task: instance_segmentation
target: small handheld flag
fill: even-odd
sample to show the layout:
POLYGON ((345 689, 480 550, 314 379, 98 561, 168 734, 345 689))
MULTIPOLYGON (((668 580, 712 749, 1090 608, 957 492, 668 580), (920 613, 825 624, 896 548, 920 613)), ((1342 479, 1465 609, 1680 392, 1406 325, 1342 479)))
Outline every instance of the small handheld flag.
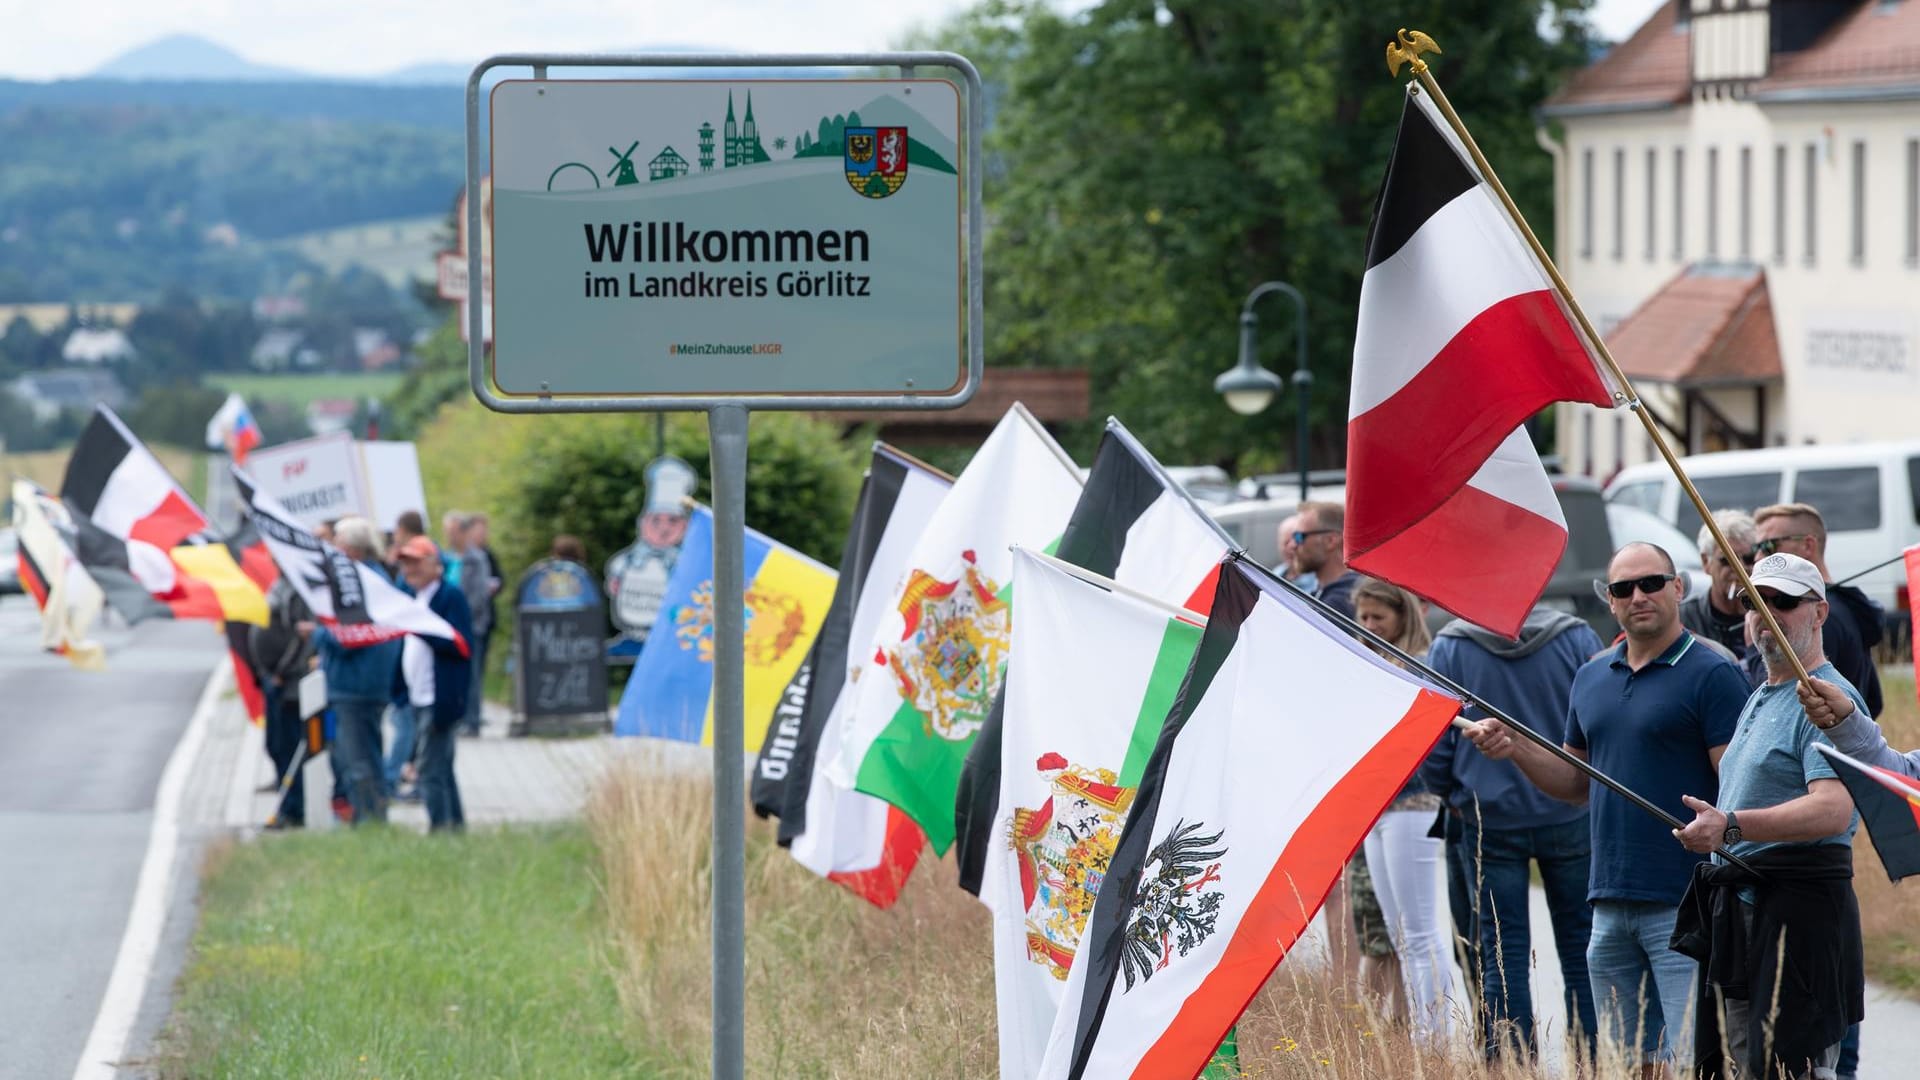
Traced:
POLYGON ((1836 772, 1853 799, 1890 879, 1896 881, 1920 872, 1920 783, 1896 772, 1868 764, 1817 741, 1814 745, 1836 766, 1836 772))

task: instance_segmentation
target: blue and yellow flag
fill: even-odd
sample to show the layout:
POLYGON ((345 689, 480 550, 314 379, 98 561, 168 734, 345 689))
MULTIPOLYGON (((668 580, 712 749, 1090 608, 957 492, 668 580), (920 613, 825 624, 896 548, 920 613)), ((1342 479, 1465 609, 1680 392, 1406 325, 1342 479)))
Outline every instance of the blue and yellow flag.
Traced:
MULTIPOLYGON (((713 733, 712 688, 714 639, 713 524, 709 509, 695 507, 658 615, 620 701, 615 733, 711 744, 713 733)), ((749 528, 745 536, 744 575, 746 590, 745 665, 745 749, 757 753, 772 714, 819 631, 831 601, 838 576, 832 570, 749 528)))

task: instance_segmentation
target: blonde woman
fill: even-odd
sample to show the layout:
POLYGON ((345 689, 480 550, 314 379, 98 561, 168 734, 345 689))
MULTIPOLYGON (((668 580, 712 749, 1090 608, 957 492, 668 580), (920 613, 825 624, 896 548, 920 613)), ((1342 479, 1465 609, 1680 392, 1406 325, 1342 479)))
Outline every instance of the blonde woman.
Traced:
MULTIPOLYGON (((1452 943, 1445 924, 1447 905, 1440 886, 1445 844, 1427 833, 1442 800, 1429 791, 1416 774, 1390 803, 1364 841, 1364 854, 1381 913, 1399 960, 1401 982, 1408 1005, 1409 1026, 1416 1041, 1442 1046, 1451 1040, 1452 1018, 1447 997, 1452 978, 1447 962, 1452 943)), ((1403 588, 1375 579, 1363 579, 1354 591, 1355 618, 1363 627, 1416 659, 1424 657, 1432 641, 1421 599, 1403 588)))

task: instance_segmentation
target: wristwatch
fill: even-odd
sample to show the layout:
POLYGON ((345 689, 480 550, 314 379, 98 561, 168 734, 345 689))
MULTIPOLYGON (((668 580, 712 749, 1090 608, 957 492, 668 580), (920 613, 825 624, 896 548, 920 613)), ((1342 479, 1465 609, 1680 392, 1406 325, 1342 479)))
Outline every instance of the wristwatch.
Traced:
POLYGON ((1726 827, 1723 833, 1722 842, 1722 847, 1730 847, 1743 841, 1743 834, 1734 812, 1727 812, 1726 817, 1726 827))

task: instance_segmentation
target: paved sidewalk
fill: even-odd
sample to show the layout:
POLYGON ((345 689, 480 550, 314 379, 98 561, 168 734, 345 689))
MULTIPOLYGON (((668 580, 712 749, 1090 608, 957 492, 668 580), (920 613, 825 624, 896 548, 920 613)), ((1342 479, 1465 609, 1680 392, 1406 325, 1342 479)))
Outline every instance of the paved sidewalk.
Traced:
MULTIPOLYGON (((483 731, 479 737, 459 739, 455 757, 455 770, 469 827, 561 820, 579 815, 598 780, 619 760, 644 755, 659 755, 674 763, 697 767, 708 759, 707 748, 647 739, 616 739, 610 735, 564 738, 508 738, 510 709, 489 702, 483 714, 483 731)), ((201 757, 190 813, 198 820, 256 832, 271 817, 280 794, 258 790, 273 780, 272 764, 264 752, 264 732, 248 723, 237 699, 228 698, 217 715, 201 757)), ((308 828, 327 829, 339 826, 328 808, 333 776, 331 755, 323 755, 305 767, 308 828)), ((428 822, 421 803, 395 801, 388 806, 390 823, 425 831, 428 822)))

